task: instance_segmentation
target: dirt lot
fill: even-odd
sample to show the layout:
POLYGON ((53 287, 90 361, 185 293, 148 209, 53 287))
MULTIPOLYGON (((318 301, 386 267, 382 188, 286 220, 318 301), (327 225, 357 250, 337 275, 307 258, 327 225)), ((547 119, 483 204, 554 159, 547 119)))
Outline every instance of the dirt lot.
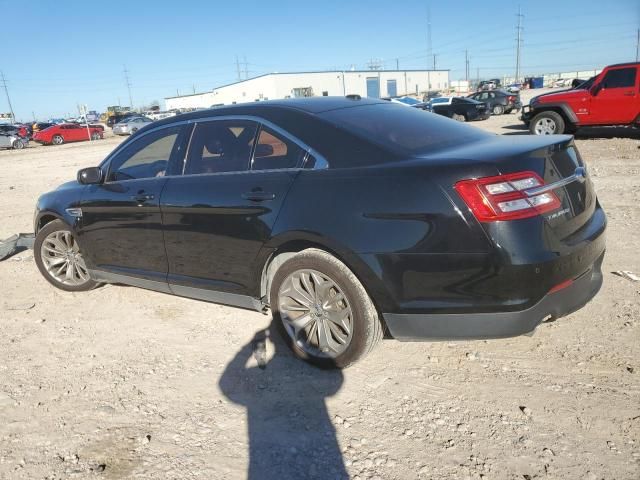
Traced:
MULTIPOLYGON (((367 359, 344 372, 322 372, 293 359, 276 340, 267 342, 268 365, 260 370, 252 354, 252 338, 270 324, 269 316, 132 288, 111 285, 80 295, 55 290, 39 275, 29 250, 0 264, 0 479, 108 478, 297 479, 308 478, 471 479, 640 479, 640 285, 610 273, 617 270, 640 271, 640 134, 621 131, 580 134, 576 142, 588 165, 609 220, 604 286, 598 296, 581 311, 553 323, 540 325, 533 337, 478 342, 404 343, 386 339, 367 359)), ((31 230, 36 196, 73 177, 80 167, 94 165, 122 139, 110 138, 100 142, 0 152, 0 238, 31 230)), ((474 124, 500 134, 525 134, 513 113, 474 124)))

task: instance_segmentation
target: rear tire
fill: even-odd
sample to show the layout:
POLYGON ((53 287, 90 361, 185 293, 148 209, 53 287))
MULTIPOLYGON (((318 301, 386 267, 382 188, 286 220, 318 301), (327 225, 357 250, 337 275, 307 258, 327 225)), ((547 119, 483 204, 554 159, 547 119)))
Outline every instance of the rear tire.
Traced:
POLYGON ((565 132, 565 122, 561 115, 553 111, 544 111, 534 116, 529 125, 530 133, 536 135, 542 135, 561 134, 565 132))
POLYGON ((501 115, 503 114, 505 110, 503 105, 495 105, 492 110, 492 113, 495 115, 501 115))
POLYGON ((269 299, 274 320, 283 339, 296 356, 320 368, 346 368, 367 355, 382 338, 383 328, 376 309, 360 281, 346 265, 325 251, 313 248, 304 250, 284 262, 277 271, 271 283, 269 299), (328 340, 322 341, 323 334, 328 340))
POLYGON ((457 121, 461 122, 465 122, 466 120, 465 116, 460 114, 456 114, 454 113, 451 118, 457 121))
POLYGON ((91 139, 95 141, 100 139, 101 137, 99 133, 97 132, 93 132, 91 136, 91 139))
POLYGON ((62 145, 64 142, 64 138, 60 135, 54 135, 52 139, 52 144, 57 145, 62 145))
POLYGON ((20 140, 15 140, 12 145, 12 148, 17 150, 24 149, 25 147, 24 143, 20 140))
POLYGON ((54 220, 40 229, 36 236, 34 244, 34 259, 39 270, 46 280, 59 289, 72 292, 91 290, 100 284, 91 279, 82 255, 82 251, 72 230, 67 224, 60 220, 54 220))

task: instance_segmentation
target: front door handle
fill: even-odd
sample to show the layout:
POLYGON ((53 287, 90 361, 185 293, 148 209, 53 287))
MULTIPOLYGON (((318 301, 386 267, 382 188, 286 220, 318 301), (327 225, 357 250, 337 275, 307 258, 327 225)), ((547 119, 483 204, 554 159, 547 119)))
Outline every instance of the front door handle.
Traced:
POLYGON ((635 92, 631 91, 632 92, 626 92, 622 95, 627 96, 635 96, 635 92))
POLYGON ((249 191, 251 192, 246 192, 241 195, 243 199, 258 202, 264 201, 271 200, 275 199, 275 194, 269 192, 259 191, 249 191))
POLYGON ((131 198, 140 204, 141 204, 147 201, 155 199, 153 194, 137 194, 131 198))

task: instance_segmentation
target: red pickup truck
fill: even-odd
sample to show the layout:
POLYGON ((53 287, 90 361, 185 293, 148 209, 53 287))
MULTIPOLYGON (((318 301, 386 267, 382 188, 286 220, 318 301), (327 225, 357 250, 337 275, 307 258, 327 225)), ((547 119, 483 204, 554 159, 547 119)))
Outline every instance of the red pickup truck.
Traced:
POLYGON ((580 127, 587 126, 631 126, 640 127, 640 62, 609 65, 598 75, 572 89, 540 95, 531 99, 529 105, 524 107, 521 118, 528 126, 531 133, 538 135, 573 133, 580 127))

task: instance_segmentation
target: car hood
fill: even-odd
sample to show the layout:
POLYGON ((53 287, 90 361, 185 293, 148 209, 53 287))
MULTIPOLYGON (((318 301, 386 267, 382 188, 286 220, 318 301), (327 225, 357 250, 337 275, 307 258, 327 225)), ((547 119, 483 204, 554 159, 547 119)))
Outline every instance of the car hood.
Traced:
POLYGON ((564 101, 581 98, 585 96, 585 90, 574 90, 568 89, 555 92, 543 94, 533 97, 530 101, 531 105, 537 102, 548 103, 564 101))

